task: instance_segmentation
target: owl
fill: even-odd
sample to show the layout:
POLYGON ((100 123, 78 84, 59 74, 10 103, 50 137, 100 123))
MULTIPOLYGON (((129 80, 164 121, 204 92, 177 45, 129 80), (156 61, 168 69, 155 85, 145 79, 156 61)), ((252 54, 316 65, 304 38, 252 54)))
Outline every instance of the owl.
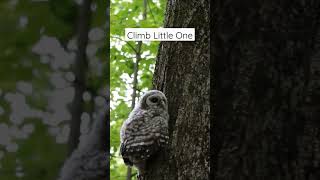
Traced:
POLYGON ((121 144, 120 147, 120 152, 124 161, 126 165, 130 166, 134 165, 138 170, 138 179, 143 179, 143 177, 146 173, 146 164, 147 160, 160 150, 165 147, 168 143, 169 136, 168 135, 168 122, 169 118, 167 100, 166 96, 160 91, 156 90, 150 90, 141 97, 139 102, 129 115, 128 119, 124 122, 121 128, 120 135, 121 144))

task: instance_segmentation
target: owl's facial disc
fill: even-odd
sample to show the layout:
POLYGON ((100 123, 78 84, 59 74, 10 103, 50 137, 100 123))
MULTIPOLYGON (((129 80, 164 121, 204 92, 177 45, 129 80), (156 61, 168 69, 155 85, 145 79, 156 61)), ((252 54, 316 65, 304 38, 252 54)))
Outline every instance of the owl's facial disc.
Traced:
POLYGON ((142 98, 139 103, 140 103, 140 107, 144 109, 150 109, 148 108, 157 109, 167 109, 167 100, 165 96, 161 91, 155 90, 151 90, 147 92, 142 96, 142 98))
POLYGON ((158 107, 164 108, 166 103, 164 99, 165 98, 161 98, 163 97, 157 94, 156 95, 152 95, 147 98, 147 102, 146 102, 149 107, 160 108, 158 107))

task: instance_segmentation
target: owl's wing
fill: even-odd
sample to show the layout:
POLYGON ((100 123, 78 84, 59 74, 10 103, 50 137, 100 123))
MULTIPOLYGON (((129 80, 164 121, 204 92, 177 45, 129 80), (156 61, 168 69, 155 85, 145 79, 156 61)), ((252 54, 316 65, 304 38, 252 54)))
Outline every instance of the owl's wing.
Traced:
POLYGON ((125 164, 129 166, 132 166, 133 164, 130 160, 126 155, 126 151, 125 144, 123 143, 121 143, 120 148, 120 152, 122 157, 125 164))
POLYGON ((135 119, 131 119, 130 123, 127 123, 122 129, 122 138, 123 136, 121 147, 121 154, 123 158, 125 163, 129 165, 150 158, 155 152, 159 150, 160 145, 159 143, 159 139, 161 132, 161 123, 157 122, 157 119, 151 119, 155 117, 148 117, 136 116, 135 119))
POLYGON ((160 117, 155 117, 154 121, 157 122, 157 135, 156 133, 157 139, 156 137, 157 141, 159 147, 163 147, 167 146, 167 145, 169 141, 168 123, 168 118, 166 117, 158 116, 160 117))

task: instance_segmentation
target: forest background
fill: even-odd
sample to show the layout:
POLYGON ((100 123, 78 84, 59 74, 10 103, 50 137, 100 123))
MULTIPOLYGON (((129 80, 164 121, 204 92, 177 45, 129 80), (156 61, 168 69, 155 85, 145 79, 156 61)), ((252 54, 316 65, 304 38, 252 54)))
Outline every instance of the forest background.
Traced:
POLYGON ((120 129, 122 124, 143 93, 152 88, 152 81, 155 65, 155 60, 158 50, 159 42, 129 42, 124 41, 124 34, 125 28, 155 28, 162 27, 165 11, 166 1, 162 0, 143 0, 139 1, 125 0, 112 0, 110 6, 110 93, 111 101, 110 106, 111 110, 110 117, 110 129, 110 152, 111 156, 110 160, 110 178, 114 180, 135 179, 136 171, 132 171, 125 166, 119 152, 120 138, 120 129))
POLYGON ((109 64, 107 60, 109 56, 109 34, 107 30, 109 26, 108 14, 106 1, 94 0, 45 0, 41 1, 19 0, 6 0, 0 2, 0 45, 1 49, 0 54, 0 179, 11 180, 32 180, 36 179, 47 180, 55 180, 65 160, 74 149, 79 139, 88 133, 92 124, 106 109, 108 99, 107 94, 109 87, 109 64), (76 87, 77 82, 83 85, 82 90, 76 87), (79 69, 83 78, 80 83, 79 69), (70 136, 73 128, 74 136, 70 136), (79 124, 79 127, 70 124, 79 124), (83 23, 86 18, 88 23, 83 23))

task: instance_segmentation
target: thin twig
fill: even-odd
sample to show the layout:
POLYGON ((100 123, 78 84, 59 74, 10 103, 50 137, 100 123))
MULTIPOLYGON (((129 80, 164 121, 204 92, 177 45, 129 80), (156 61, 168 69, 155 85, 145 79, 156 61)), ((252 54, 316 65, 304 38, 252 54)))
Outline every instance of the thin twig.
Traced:
POLYGON ((132 50, 137 54, 139 52, 128 42, 130 41, 126 41, 119 37, 115 36, 111 36, 111 38, 114 38, 124 42, 128 45, 129 45, 132 50))

